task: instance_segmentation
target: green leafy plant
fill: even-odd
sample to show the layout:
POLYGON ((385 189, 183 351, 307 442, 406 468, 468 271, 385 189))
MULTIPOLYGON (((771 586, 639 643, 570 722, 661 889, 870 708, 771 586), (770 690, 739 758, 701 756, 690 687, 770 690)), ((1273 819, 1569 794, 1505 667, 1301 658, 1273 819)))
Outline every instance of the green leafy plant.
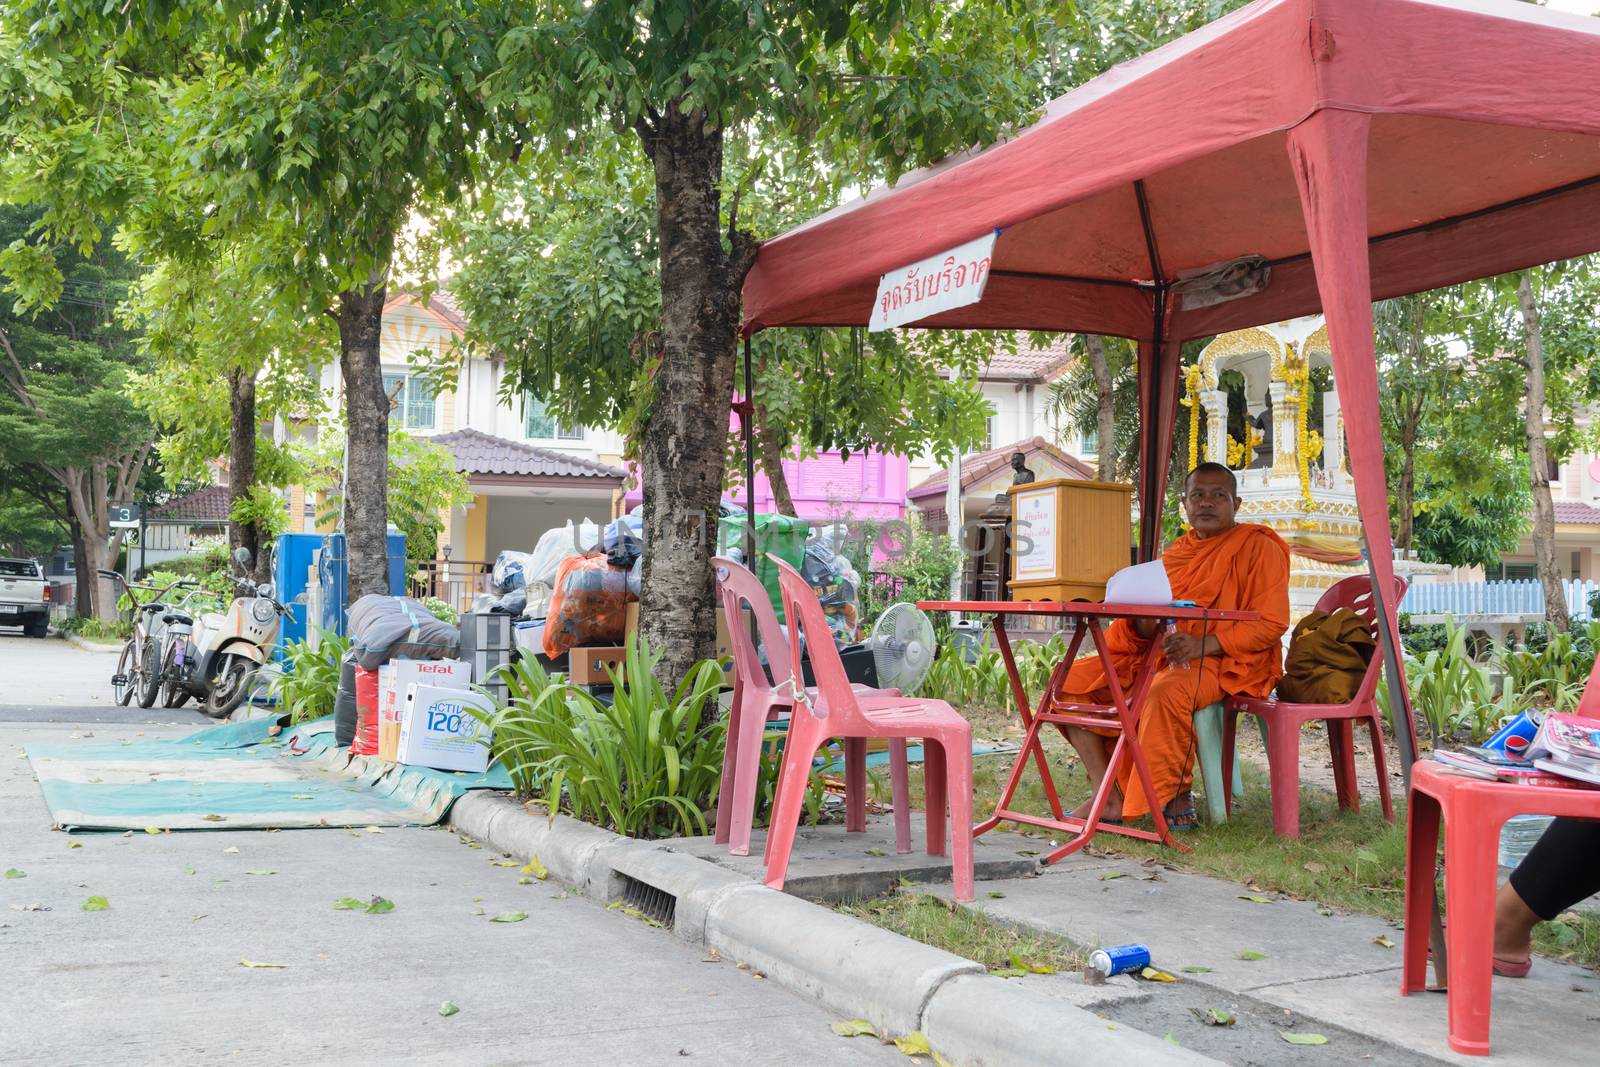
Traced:
POLYGON ((459 624, 460 616, 458 611, 448 603, 436 597, 426 597, 421 600, 422 605, 438 619, 453 625, 459 624))
POLYGON ((350 646, 350 638, 318 629, 318 644, 314 649, 308 641, 289 642, 286 647, 282 672, 268 675, 270 689, 282 708, 289 712, 292 723, 296 724, 332 713, 340 679, 341 661, 350 646))
POLYGON ((510 700, 503 708, 479 716, 493 731, 492 754, 506 767, 519 792, 541 797, 551 813, 559 810, 634 838, 707 833, 706 813, 715 802, 721 770, 725 724, 719 717, 701 726, 702 710, 720 691, 724 675, 716 660, 698 662, 678 689, 670 695, 653 675, 659 657, 642 642, 629 642, 620 679, 611 671, 615 687, 610 707, 539 667, 531 658, 523 658, 505 672, 510 700))

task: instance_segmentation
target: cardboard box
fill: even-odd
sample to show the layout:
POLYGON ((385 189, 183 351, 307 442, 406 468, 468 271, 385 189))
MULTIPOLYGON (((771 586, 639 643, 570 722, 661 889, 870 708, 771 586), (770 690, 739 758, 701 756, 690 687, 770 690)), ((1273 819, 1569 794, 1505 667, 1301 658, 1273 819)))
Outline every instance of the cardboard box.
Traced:
POLYGON ((471 708, 487 713, 494 710, 490 698, 469 690, 414 683, 407 689, 398 742, 399 762, 444 770, 483 772, 488 766, 490 736, 487 728, 472 712, 471 708))
POLYGON ((568 653, 568 680, 574 684, 585 685, 610 685, 611 680, 605 669, 610 666, 621 677, 625 651, 623 647, 588 646, 571 648, 568 653))
POLYGON ((430 660, 398 659, 379 667, 379 759, 398 760, 399 730, 406 690, 412 684, 428 684, 447 688, 467 689, 471 680, 469 664, 458 660, 430 660))

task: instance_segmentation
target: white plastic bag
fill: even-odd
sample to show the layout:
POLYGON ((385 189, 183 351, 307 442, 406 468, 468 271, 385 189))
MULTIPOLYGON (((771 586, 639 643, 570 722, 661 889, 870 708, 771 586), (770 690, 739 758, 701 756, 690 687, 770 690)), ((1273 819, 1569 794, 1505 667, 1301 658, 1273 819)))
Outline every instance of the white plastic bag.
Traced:
POLYGON ((570 520, 563 526, 547 530, 539 539, 525 568, 525 578, 530 588, 536 583, 553 588, 557 571, 561 563, 570 557, 582 554, 598 546, 600 541, 600 529, 596 523, 586 519, 577 525, 570 520))

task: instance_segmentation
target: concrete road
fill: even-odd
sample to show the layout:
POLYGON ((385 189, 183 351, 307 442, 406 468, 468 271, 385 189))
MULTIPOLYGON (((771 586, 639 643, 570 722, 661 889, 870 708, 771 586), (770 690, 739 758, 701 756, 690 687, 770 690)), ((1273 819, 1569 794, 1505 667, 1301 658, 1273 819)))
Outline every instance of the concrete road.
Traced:
POLYGON ((60 638, 28 638, 15 631, 0 632, 0 722, 132 723, 145 724, 157 723, 202 724, 210 721, 189 705, 179 709, 139 708, 136 702, 122 708, 113 703, 110 680, 116 669, 120 650, 88 651, 60 638))
MULTIPOLYGON (((30 741, 70 744, 74 722, 0 722, 0 872, 15 868, 22 876, 0 877, 0 1064, 402 1064, 907 1064, 892 1046, 832 1035, 829 1015, 727 961, 711 962, 663 931, 570 894, 552 882, 519 883, 520 870, 493 864, 499 857, 438 829, 66 835, 49 829, 47 810, 21 749, 30 741), (395 902, 387 915, 333 909, 335 900, 377 896, 395 902), (108 899, 105 911, 82 910, 91 895, 108 899), (492 922, 493 916, 526 913, 522 922, 492 922), (460 1007, 452 1017, 438 1014, 447 999, 460 1007)), ((0 639, 0 676, 32 678, 36 705, 48 705, 77 680, 50 689, 49 673, 28 660, 69 651, 65 643, 0 639)), ((91 725, 96 740, 183 735, 193 727, 150 726, 134 721, 91 725)), ((51 659, 85 677, 101 673, 90 653, 51 659)))

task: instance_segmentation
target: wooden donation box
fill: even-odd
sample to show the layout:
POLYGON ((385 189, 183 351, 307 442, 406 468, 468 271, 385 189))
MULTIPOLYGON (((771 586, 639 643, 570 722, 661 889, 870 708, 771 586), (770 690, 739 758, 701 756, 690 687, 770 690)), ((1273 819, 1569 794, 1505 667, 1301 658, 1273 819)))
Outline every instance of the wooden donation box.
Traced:
POLYGON ((1011 486, 1012 522, 1010 595, 1014 601, 1102 601, 1107 578, 1130 563, 1132 485, 1072 479, 1052 479, 1011 486))

